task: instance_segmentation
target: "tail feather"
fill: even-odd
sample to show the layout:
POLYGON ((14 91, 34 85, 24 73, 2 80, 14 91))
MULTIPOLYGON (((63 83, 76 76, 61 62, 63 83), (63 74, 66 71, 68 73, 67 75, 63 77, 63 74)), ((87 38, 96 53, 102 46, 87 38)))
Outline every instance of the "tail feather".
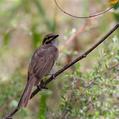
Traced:
POLYGON ((32 89, 34 85, 35 81, 32 79, 30 80, 28 80, 25 88, 20 100, 18 106, 26 107, 30 98, 32 91, 32 89))

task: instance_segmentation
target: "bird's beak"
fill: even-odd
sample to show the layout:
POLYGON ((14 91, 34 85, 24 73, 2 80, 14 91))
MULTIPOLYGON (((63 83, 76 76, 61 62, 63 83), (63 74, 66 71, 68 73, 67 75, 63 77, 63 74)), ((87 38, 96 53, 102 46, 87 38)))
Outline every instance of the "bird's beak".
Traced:
POLYGON ((57 34, 53 36, 53 39, 55 39, 60 35, 57 34))
POLYGON ((59 36, 57 33, 56 35, 52 35, 52 38, 49 40, 51 41, 55 39, 59 36))

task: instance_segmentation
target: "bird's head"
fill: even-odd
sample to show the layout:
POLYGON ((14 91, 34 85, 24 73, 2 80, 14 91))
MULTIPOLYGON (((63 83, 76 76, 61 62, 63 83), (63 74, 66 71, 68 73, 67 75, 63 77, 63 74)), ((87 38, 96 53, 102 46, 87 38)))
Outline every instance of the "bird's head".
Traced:
POLYGON ((54 41, 54 40, 60 35, 52 33, 47 35, 46 35, 43 40, 42 44, 48 44, 54 41))

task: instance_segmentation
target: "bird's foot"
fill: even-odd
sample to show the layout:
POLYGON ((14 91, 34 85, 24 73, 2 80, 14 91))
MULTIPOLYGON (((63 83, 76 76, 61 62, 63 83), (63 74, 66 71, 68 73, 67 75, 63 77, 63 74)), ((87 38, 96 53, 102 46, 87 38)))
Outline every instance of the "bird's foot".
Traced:
POLYGON ((40 85, 37 85, 37 87, 39 90, 44 89, 48 89, 45 84, 43 80, 40 82, 40 85))
POLYGON ((55 74, 53 74, 51 75, 52 79, 55 79, 56 75, 55 77, 55 74))

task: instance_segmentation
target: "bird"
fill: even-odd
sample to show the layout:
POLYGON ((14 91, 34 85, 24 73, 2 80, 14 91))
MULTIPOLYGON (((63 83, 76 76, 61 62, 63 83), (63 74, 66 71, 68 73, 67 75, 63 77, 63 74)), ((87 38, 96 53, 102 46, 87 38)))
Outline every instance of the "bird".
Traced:
POLYGON ((43 77, 51 73, 49 72, 51 71, 54 64, 57 58, 59 53, 58 49, 56 45, 56 39, 59 35, 57 34, 51 33, 47 35, 43 38, 42 45, 38 48, 37 48, 33 54, 33 55, 29 64, 28 72, 27 81, 25 88, 18 105, 20 106, 18 107, 26 107, 30 98, 30 95, 31 97, 33 87, 36 86, 42 82, 43 82, 43 77))

